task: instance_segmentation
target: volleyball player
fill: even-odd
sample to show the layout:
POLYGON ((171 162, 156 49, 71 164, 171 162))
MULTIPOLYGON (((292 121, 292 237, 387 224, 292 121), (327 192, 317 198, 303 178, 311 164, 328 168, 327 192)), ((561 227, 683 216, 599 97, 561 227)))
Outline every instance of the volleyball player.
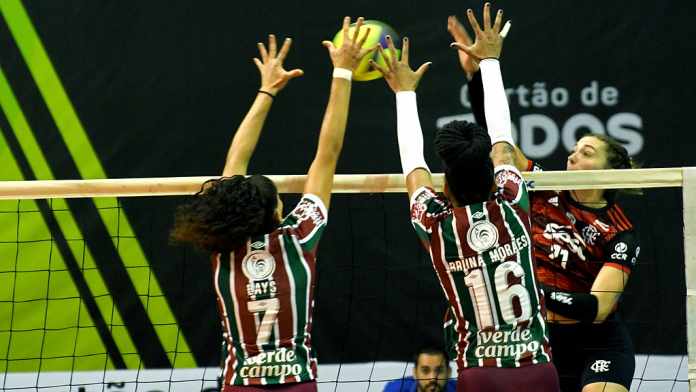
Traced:
POLYGON ((372 65, 382 72, 390 88, 396 93, 397 109, 397 134, 402 166, 410 199, 411 221, 419 237, 428 252, 454 317, 454 332, 457 338, 458 391, 502 391, 531 392, 558 391, 558 378, 551 361, 546 328, 535 279, 531 247, 531 231, 527 189, 519 171, 514 166, 514 153, 508 108, 498 63, 503 39, 500 35, 502 11, 497 14, 495 22, 491 24, 490 5, 486 4, 484 11, 484 29, 480 29, 473 13, 469 11, 470 20, 477 33, 476 44, 466 48, 481 57, 487 96, 496 102, 486 112, 490 134, 475 124, 456 121, 445 125, 435 136, 436 149, 445 166, 445 196, 440 196, 434 191, 430 172, 423 156, 423 139, 418 116, 415 90, 429 63, 423 64, 415 73, 409 66, 409 40, 404 37, 402 59, 397 61, 393 43, 388 39, 390 57, 386 66, 372 65))
MULTIPOLYGON (((537 263, 537 275, 541 283, 546 286, 545 295, 553 357, 564 392, 625 392, 629 390, 635 366, 634 352, 631 340, 624 323, 616 312, 621 295, 640 252, 638 239, 632 224, 615 200, 616 190, 571 190, 560 192, 545 191, 531 193, 534 253, 537 263)), ((613 139, 603 135, 594 134, 580 138, 567 160, 566 170, 613 169, 627 169, 633 166, 626 149, 613 139)), ((489 110, 477 58, 459 50, 460 63, 469 81, 470 100, 477 122, 485 128, 488 117, 483 113, 489 110)), ((470 39, 461 24, 453 16, 448 19, 448 29, 459 45, 470 45, 470 39)), ((515 164, 519 170, 540 170, 539 166, 526 159, 520 149, 515 148, 515 164)))
POLYGON ((255 148, 264 122, 273 101, 289 80, 302 74, 302 70, 284 71, 283 63, 292 43, 287 38, 278 52, 274 35, 269 36, 268 48, 259 42, 260 59, 253 59, 261 75, 261 87, 250 110, 235 133, 221 178, 206 184, 190 203, 178 208, 173 236, 175 240, 188 242, 212 253, 213 279, 223 336, 223 356, 222 390, 226 392, 241 391, 316 391, 317 364, 311 341, 313 299, 316 274, 316 257, 317 245, 326 224, 334 173, 344 139, 351 89, 351 75, 361 58, 371 50, 362 48, 367 35, 362 27, 363 18, 358 18, 355 32, 349 37, 350 17, 343 19, 344 44, 336 49, 330 41, 324 41, 334 67, 330 94, 320 133, 316 155, 309 169, 301 200, 288 216, 281 218, 282 206, 276 187, 269 178, 259 175, 246 177, 248 162, 255 148))

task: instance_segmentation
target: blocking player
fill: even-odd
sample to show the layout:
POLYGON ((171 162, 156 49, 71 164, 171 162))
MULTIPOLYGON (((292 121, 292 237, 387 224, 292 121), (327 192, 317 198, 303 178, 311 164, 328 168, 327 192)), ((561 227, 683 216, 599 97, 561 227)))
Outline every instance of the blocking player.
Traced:
POLYGON ((412 224, 429 254, 454 318, 458 372, 457 391, 558 391, 557 375, 551 360, 546 328, 536 283, 531 248, 531 230, 527 189, 519 171, 514 166, 514 152, 511 134, 509 113, 498 62, 503 40, 501 36, 502 11, 498 12, 492 25, 489 4, 485 4, 483 17, 484 27, 480 29, 471 9, 468 16, 477 34, 476 43, 466 49, 481 59, 487 97, 496 103, 487 106, 486 117, 489 122, 489 132, 472 123, 455 121, 444 126, 435 136, 437 152, 444 162, 446 183, 443 197, 435 192, 428 167, 423 156, 423 138, 418 116, 415 90, 429 63, 423 64, 415 73, 409 66, 409 40, 404 37, 402 60, 397 60, 393 43, 388 39, 390 56, 385 67, 374 64, 383 74, 390 88, 396 93, 397 109, 397 134, 402 166, 411 203, 412 224))
POLYGON ((252 106, 233 138, 221 179, 207 183, 190 203, 179 208, 172 237, 211 252, 213 279, 223 336, 222 359, 223 363, 222 388, 224 392, 282 391, 295 392, 316 391, 317 364, 311 340, 313 299, 316 276, 316 255, 317 245, 325 227, 335 169, 342 147, 347 120, 353 70, 370 50, 362 48, 370 29, 362 29, 363 18, 358 19, 354 34, 349 36, 350 17, 343 20, 344 44, 336 49, 330 41, 325 41, 334 68, 330 94, 320 133, 316 155, 309 169, 302 199, 290 214, 281 219, 282 205, 275 184, 266 177, 258 175, 246 177, 248 162, 255 148, 264 122, 273 101, 289 80, 302 74, 300 70, 284 71, 283 62, 290 48, 290 39, 286 40, 278 52, 274 35, 270 35, 268 48, 259 42, 260 59, 254 59, 261 75, 261 87, 252 106))

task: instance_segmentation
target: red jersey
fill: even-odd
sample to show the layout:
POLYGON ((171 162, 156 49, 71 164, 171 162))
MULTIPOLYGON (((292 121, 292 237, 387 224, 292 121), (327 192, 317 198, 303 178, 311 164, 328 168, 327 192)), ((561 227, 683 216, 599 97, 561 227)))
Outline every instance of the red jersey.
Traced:
POLYGON ((609 202, 605 207, 595 208, 585 206, 573 200, 568 191, 539 191, 531 193, 531 208, 533 247, 539 282, 562 291, 579 292, 589 292, 598 273, 605 266, 616 268, 629 273, 635 265, 640 251, 638 239, 631 223, 617 203, 609 202))

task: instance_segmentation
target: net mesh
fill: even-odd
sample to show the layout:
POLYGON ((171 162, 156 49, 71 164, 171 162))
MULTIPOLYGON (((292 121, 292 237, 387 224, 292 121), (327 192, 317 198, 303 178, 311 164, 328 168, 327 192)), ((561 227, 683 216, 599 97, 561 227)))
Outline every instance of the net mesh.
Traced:
MULTIPOLYGON (((0 200, 0 386, 3 390, 22 391, 174 390, 179 391, 215 390, 217 386, 220 335, 206 255, 168 243, 174 208, 186 199, 185 195, 167 197, 0 200)), ((421 344, 441 340, 441 322, 445 304, 427 255, 421 250, 408 223, 408 210, 405 195, 375 192, 333 196, 329 227, 320 245, 314 339, 319 358, 319 390, 324 391, 381 391, 388 381, 412 375, 411 355, 421 344)), ((621 307, 638 353, 632 391, 688 391, 686 332, 681 189, 648 189, 642 197, 626 197, 621 204, 638 225, 643 248, 640 261, 625 292, 621 307)), ((297 194, 283 195, 285 206, 292 206, 299 198, 297 194)))

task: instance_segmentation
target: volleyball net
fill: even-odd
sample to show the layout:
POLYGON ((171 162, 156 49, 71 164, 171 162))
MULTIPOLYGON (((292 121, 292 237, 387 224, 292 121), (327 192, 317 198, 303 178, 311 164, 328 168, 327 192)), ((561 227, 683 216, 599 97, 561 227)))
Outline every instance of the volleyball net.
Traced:
MULTIPOLYGON (((0 389, 11 391, 142 391, 165 390, 188 391, 214 390, 217 386, 220 334, 206 254, 168 243, 174 209, 211 177, 55 181, 0 181, 0 389)), ((315 319, 314 342, 319 358, 319 388, 323 391, 381 391, 387 381, 410 375, 409 357, 421 344, 438 340, 445 304, 428 258, 420 249, 408 221, 408 207, 402 174, 376 175, 336 175, 328 229, 320 245, 315 319)), ((640 260, 623 297, 621 311, 629 326, 638 354, 632 391, 679 391, 696 390, 696 167, 597 171, 530 172, 524 174, 531 190, 602 189, 644 189, 644 196, 623 198, 621 202, 639 230, 642 250, 640 260)), ((288 206, 298 199, 306 176, 271 176, 288 206)), ((435 187, 442 187, 443 175, 434 174, 435 187)))

